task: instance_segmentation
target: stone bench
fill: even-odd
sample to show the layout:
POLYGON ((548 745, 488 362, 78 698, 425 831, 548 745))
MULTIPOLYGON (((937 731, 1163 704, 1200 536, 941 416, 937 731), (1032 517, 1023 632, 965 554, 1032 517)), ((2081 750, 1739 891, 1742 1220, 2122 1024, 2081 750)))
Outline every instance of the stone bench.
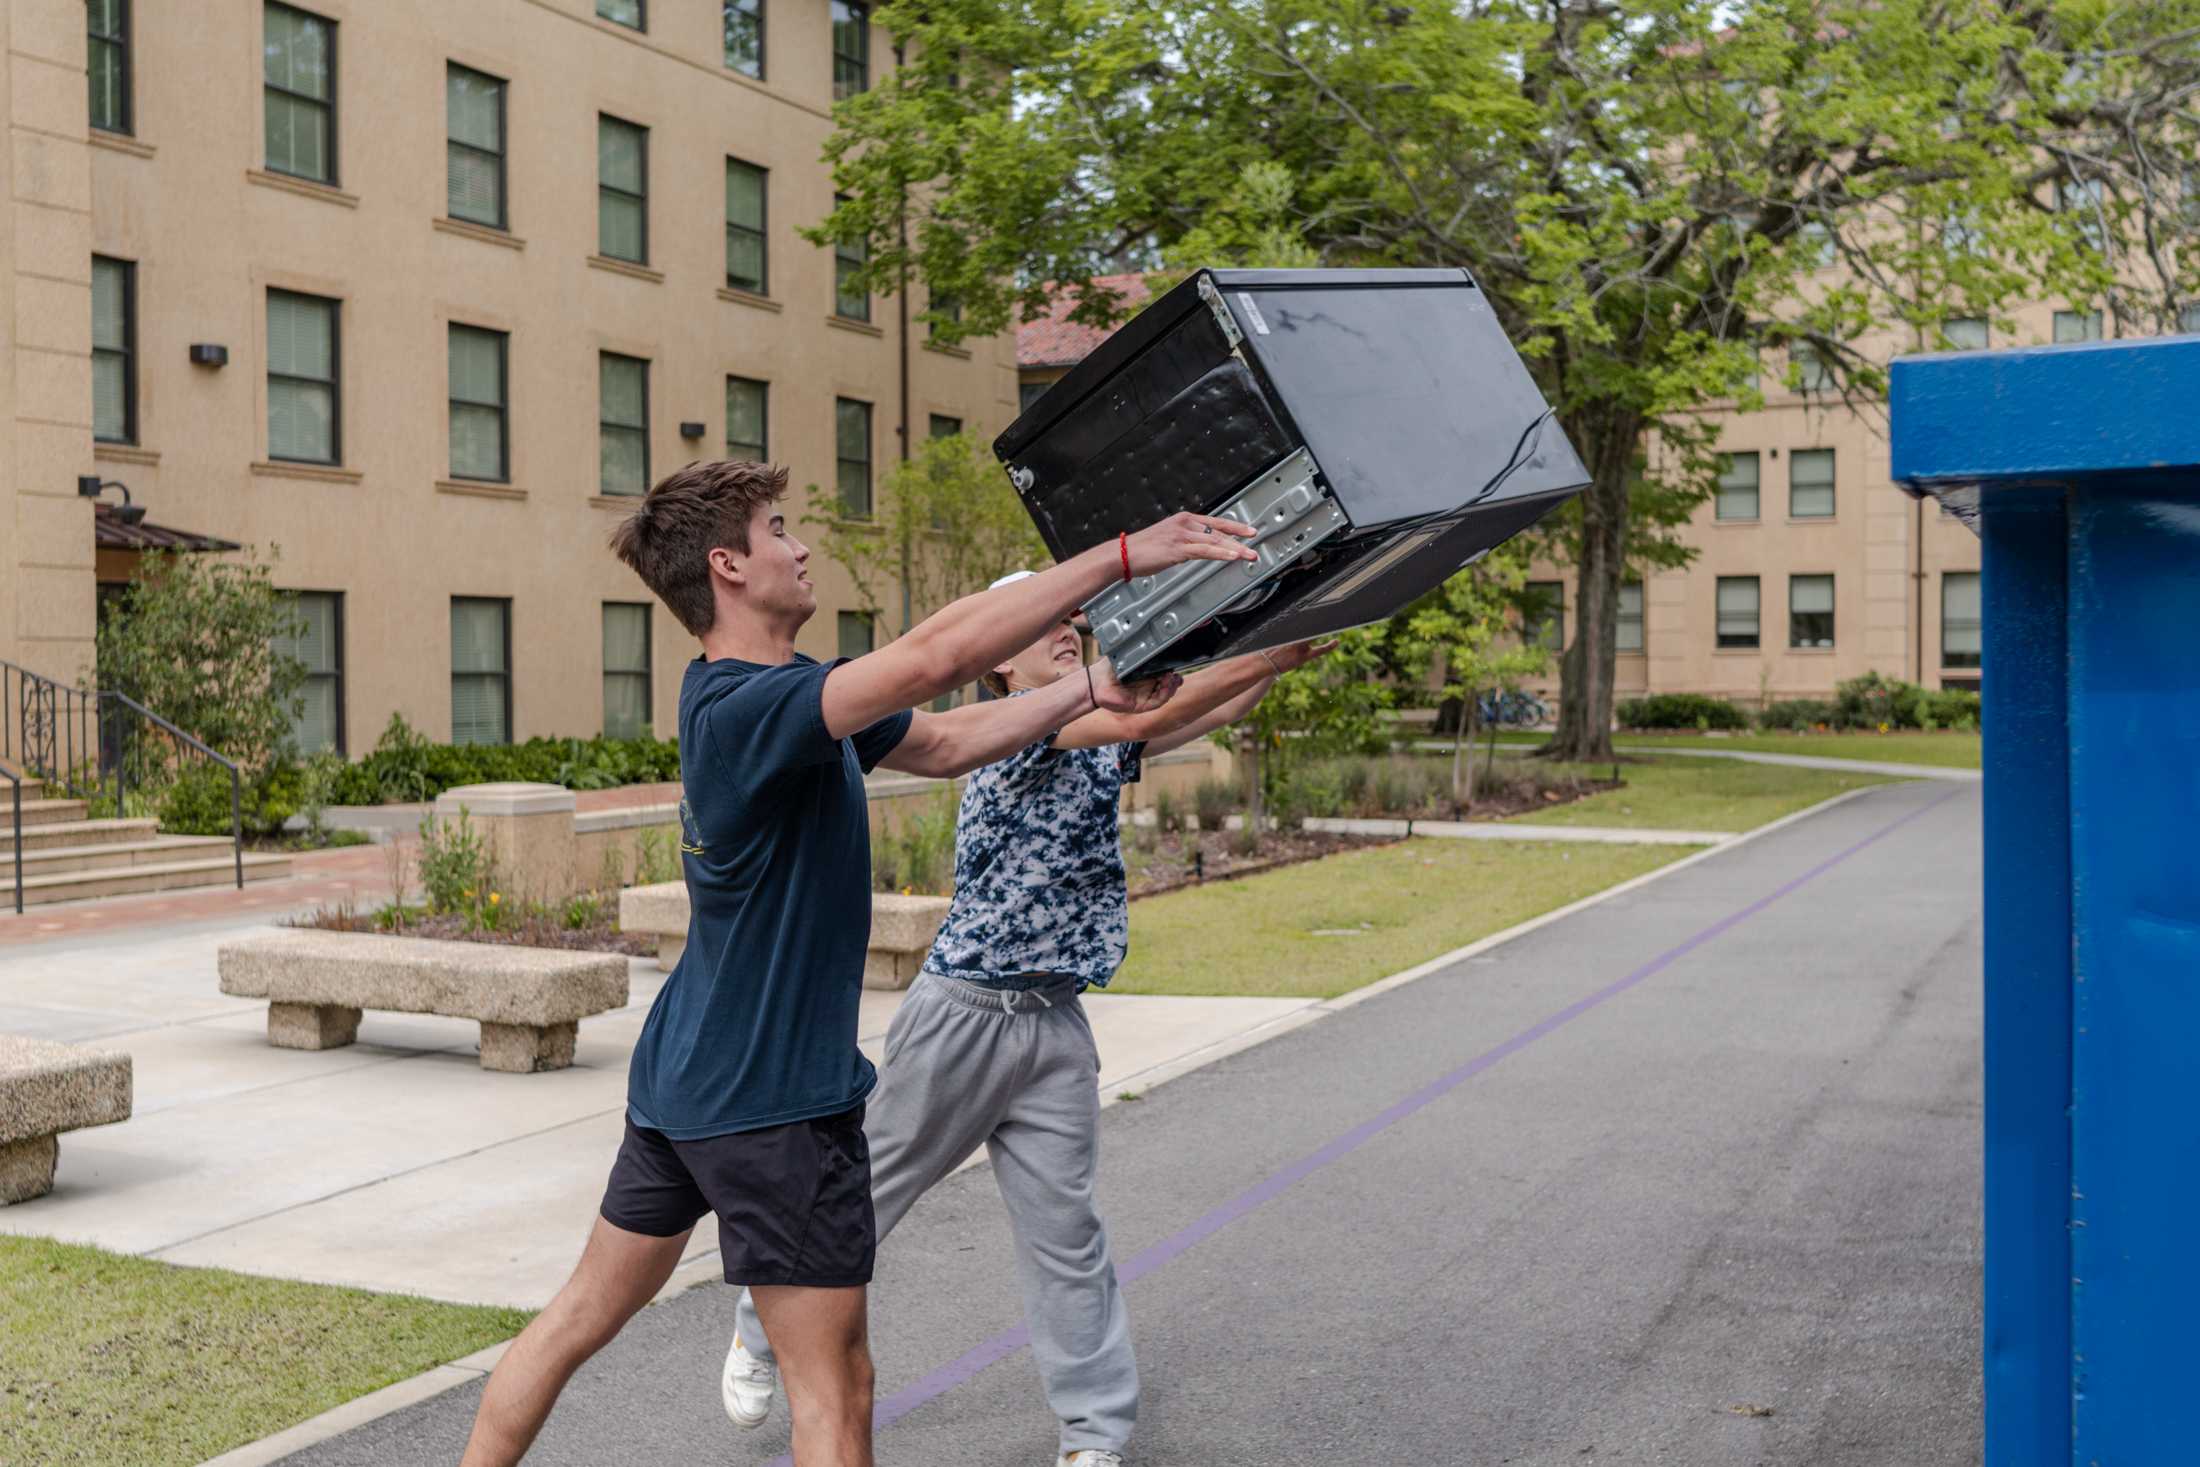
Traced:
POLYGON ((618 954, 287 928, 259 933, 221 946, 218 958, 220 988, 226 995, 268 999, 268 1041, 279 1047, 319 1050, 351 1044, 364 1009, 434 1014, 480 1022, 480 1064, 487 1070, 520 1073, 561 1069, 571 1064, 579 1019, 621 1007, 628 1001, 628 959, 618 954))
MULTIPOLYGON (((874 894, 870 936, 863 979, 866 988, 891 990, 905 988, 913 980, 948 910, 948 897, 874 894)), ((690 914, 686 883, 678 881, 627 888, 621 892, 619 922, 621 931, 654 935, 658 938, 658 964, 669 973, 685 948, 690 914)))
POLYGON ((133 1072, 129 1054, 0 1033, 0 1205, 22 1202, 48 1193, 54 1183, 59 1133, 126 1120, 132 1112, 133 1072))

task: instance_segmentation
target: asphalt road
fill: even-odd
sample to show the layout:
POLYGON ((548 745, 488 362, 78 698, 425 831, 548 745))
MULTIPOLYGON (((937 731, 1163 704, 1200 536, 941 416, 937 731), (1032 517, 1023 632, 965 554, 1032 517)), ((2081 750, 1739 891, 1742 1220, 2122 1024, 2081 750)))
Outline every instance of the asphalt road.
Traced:
MULTIPOLYGON (((1880 789, 1106 1111, 1101 1185, 1130 1301, 1146 1392, 1133 1465, 1685 1463, 1685 1467, 1971 1467, 1979 1458, 1980 805, 1977 785, 1913 784, 1880 789)), ((885 1424, 877 1454, 888 1467, 1048 1467, 1056 1437, 1027 1354, 1015 1347, 1020 1304, 990 1173, 962 1172, 921 1203, 883 1250, 872 1301, 885 1424)), ((783 1409, 759 1432, 736 1432, 719 1412, 717 1382, 732 1294, 713 1284, 649 1309, 570 1387, 529 1462, 765 1464, 786 1449, 783 1409)), ((455 1462, 479 1393, 470 1386, 286 1459, 296 1465, 455 1462)))

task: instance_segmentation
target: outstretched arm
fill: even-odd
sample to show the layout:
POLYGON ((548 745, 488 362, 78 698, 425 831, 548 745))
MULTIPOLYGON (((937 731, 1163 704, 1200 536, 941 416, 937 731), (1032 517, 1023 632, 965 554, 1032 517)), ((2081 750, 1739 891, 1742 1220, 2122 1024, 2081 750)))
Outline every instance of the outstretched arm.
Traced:
POLYGON ((1056 742, 1062 748, 1080 748, 1135 741, 1146 742, 1149 752, 1158 753, 1179 747, 1206 732, 1245 715, 1279 676, 1327 652, 1335 643, 1301 643, 1235 658, 1186 676, 1182 688, 1162 706, 1143 712, 1098 711, 1079 718, 1063 730, 1056 742))
POLYGON ((1177 680, 1169 677, 1121 688, 1115 681, 1105 658, 1083 671, 1064 676, 1050 686, 1017 696, 968 705, 939 714, 917 712, 904 739, 881 761, 884 767, 906 773, 951 779, 1044 739, 1081 715, 1119 705, 1127 716, 1139 716, 1137 711, 1159 706, 1174 690, 1177 680))
POLYGON ((1042 573, 956 600, 885 647, 833 669, 822 686, 822 708, 827 731, 834 739, 846 736, 890 714, 915 707, 971 681, 1023 649, 1114 580, 1124 577, 1126 557, 1131 576, 1148 575, 1190 559, 1257 560, 1257 552, 1241 542, 1254 528, 1237 520, 1179 513, 1117 542, 1104 542, 1042 573))

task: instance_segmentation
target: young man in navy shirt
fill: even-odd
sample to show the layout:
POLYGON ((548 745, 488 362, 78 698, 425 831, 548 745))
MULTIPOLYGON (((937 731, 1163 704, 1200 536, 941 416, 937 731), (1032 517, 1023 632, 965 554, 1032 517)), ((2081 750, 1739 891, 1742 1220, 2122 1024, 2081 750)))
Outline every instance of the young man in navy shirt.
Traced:
POLYGON ((952 603, 877 653, 823 664, 793 651, 795 635, 817 608, 803 547, 780 514, 785 469, 728 461, 691 464, 659 483, 615 533, 611 545, 703 645, 681 685, 682 849, 692 917, 685 952, 648 1014, 631 1063, 626 1133, 594 1228, 573 1277, 506 1353, 485 1390, 462 1467, 494 1467, 523 1457, 573 1371, 612 1338, 670 1277, 696 1221, 715 1213, 727 1282, 748 1285, 774 1347, 790 1404, 798 1467, 871 1467, 872 1386, 864 1299, 876 1244, 862 1106, 877 1077, 855 1043, 870 901, 868 819, 862 772, 879 765, 931 777, 960 774, 998 759, 1097 709, 1144 712, 1171 688, 1118 686, 1105 664, 1027 696, 933 714, 909 711, 976 678, 1026 646, 1115 579, 1153 573, 1189 559, 1253 559, 1242 522, 1183 514, 1087 551, 1047 571, 952 603))

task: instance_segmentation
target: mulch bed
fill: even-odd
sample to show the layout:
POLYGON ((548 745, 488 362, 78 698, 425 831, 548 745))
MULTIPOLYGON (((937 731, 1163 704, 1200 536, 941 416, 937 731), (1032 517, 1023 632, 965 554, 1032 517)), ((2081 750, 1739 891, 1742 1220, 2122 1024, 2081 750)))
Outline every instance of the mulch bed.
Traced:
MULTIPOLYGON (((1571 792, 1551 790, 1538 794, 1532 791, 1509 791, 1503 794, 1477 797, 1469 818, 1476 821, 1500 819, 1571 803, 1576 800, 1623 787, 1624 781, 1607 779, 1581 781, 1571 792)), ((1456 819, 1448 810, 1421 812, 1412 819, 1456 819)))
POLYGON ((1133 900, 1208 881, 1232 879, 1353 849, 1393 843, 1393 837, 1295 831, 1265 832, 1255 853, 1242 853, 1236 831, 1164 833, 1152 853, 1126 852, 1131 871, 1129 894, 1133 900))
POLYGON ((498 930, 468 929, 467 918, 453 913, 439 916, 409 915, 402 929, 383 927, 374 914, 327 909, 298 920, 295 925, 329 930, 572 950, 614 952, 640 957, 655 955, 658 938, 653 934, 619 932, 610 920, 582 928, 570 928, 552 920, 521 918, 509 922, 498 930))

